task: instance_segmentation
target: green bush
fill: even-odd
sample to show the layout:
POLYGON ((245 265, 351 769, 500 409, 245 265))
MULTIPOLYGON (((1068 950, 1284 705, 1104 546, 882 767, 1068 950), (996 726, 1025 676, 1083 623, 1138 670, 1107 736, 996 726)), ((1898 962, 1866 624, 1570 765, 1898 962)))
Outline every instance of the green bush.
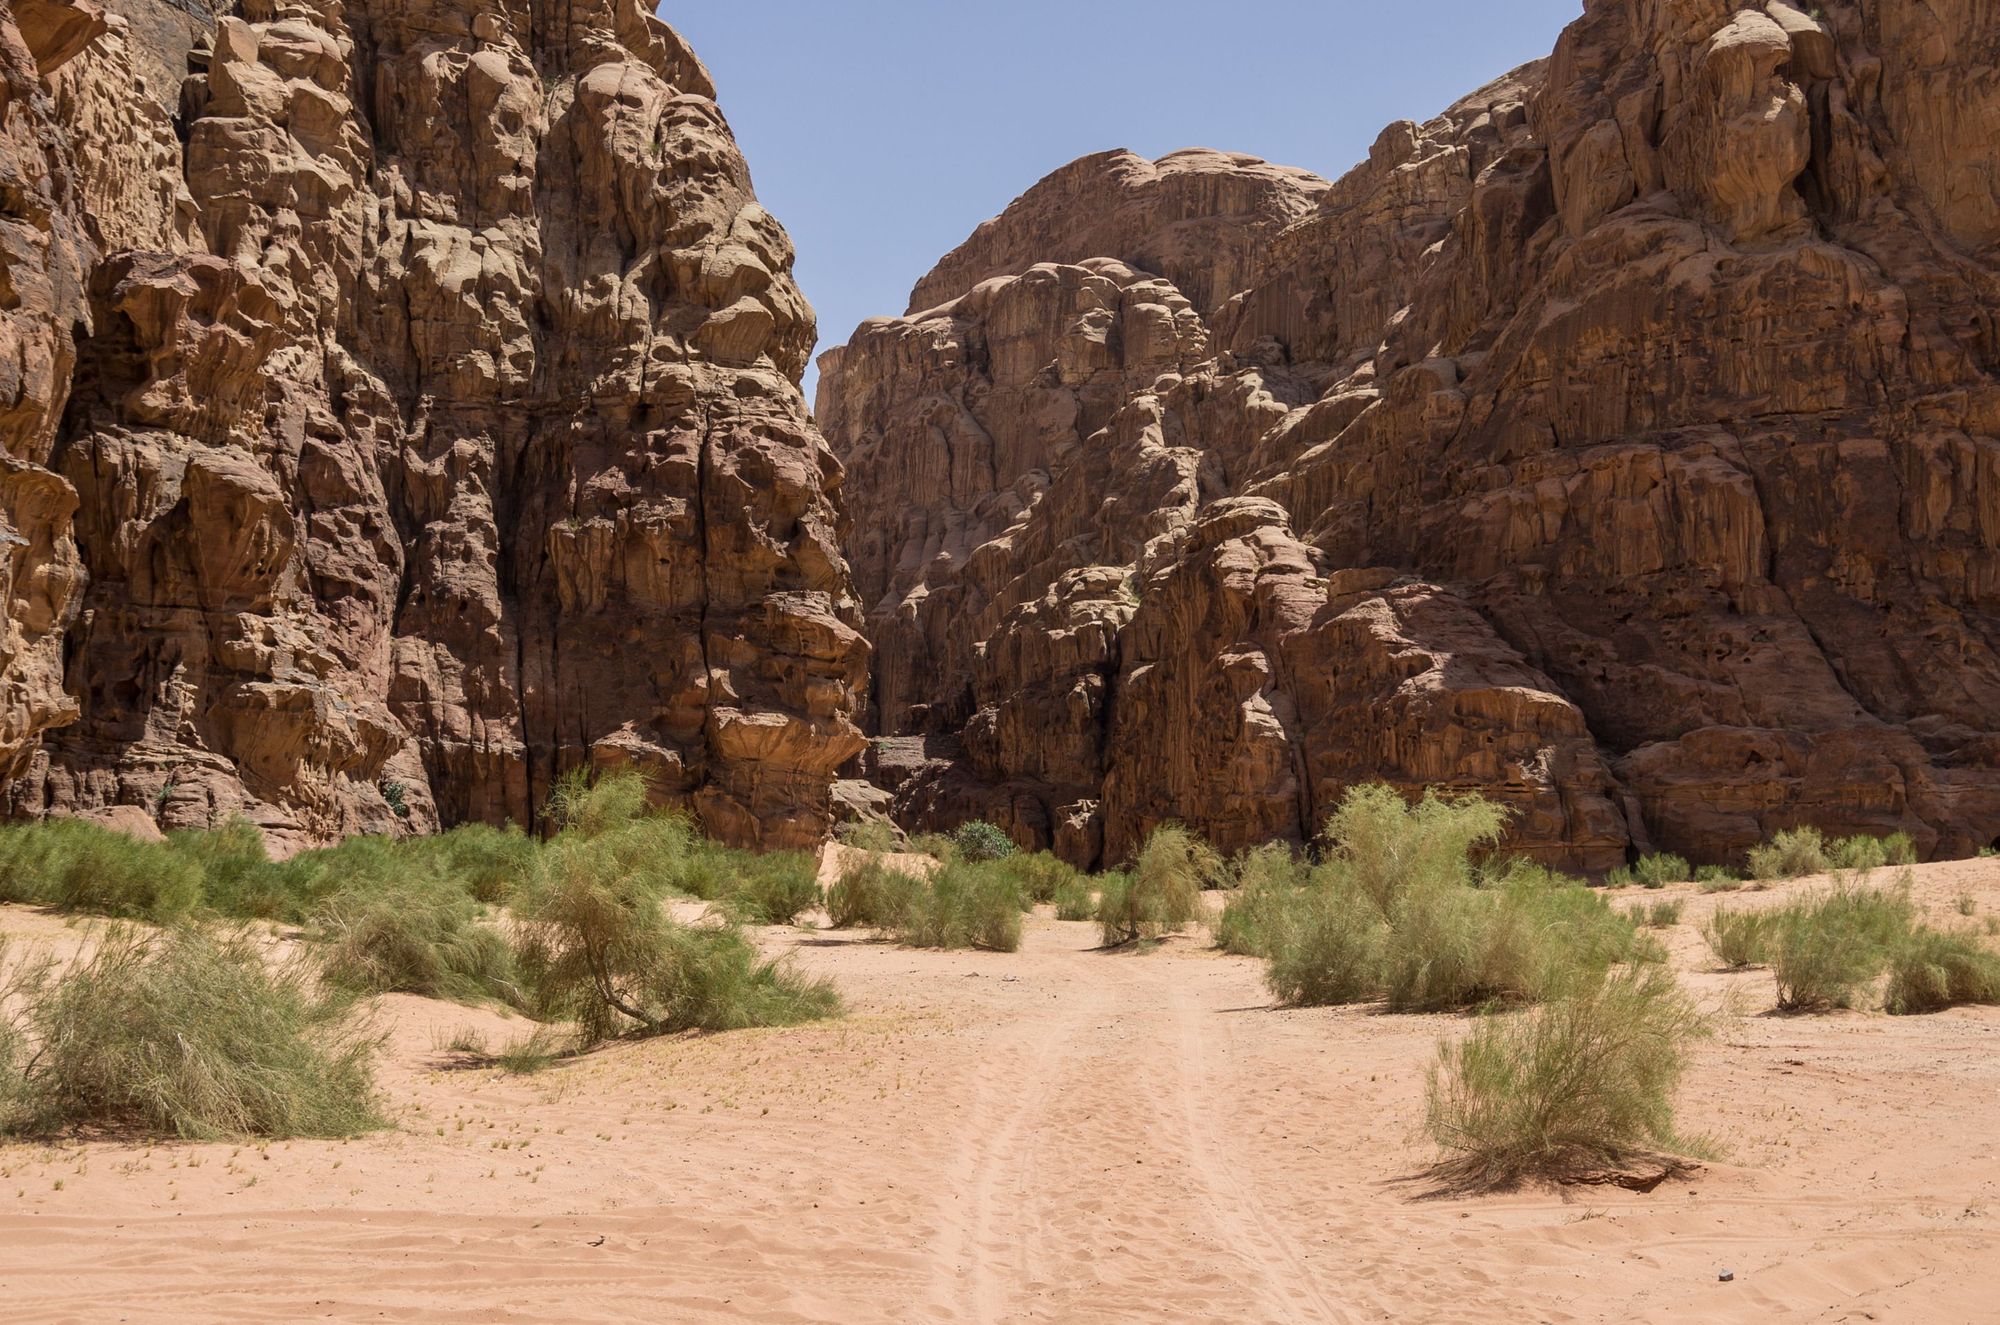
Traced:
POLYGON ((1267 983, 1279 1001, 1296 1006, 1331 1006, 1369 1001, 1381 995, 1383 955, 1389 928, 1371 901, 1356 888, 1337 886, 1290 890, 1289 894, 1268 893, 1267 913, 1243 924, 1245 934, 1261 934, 1268 958, 1267 983))
POLYGON ((851 848, 875 854, 897 853, 903 849, 903 835, 893 823, 878 819, 862 819, 841 824, 837 830, 837 837, 842 844, 851 848))
POLYGON ((1789 1011, 1810 1011, 1854 1006, 1862 990, 1881 974, 1891 953, 1903 944, 1913 929, 1914 909, 1906 894, 1838 885, 1819 895, 1791 904, 1773 917, 1767 948, 1778 989, 1779 1008, 1789 1011))
POLYGON ((894 928, 899 941, 911 947, 938 949, 975 948, 1009 953, 1019 949, 1022 935, 1022 901, 1013 879, 993 862, 982 864, 954 862, 942 865, 924 888, 916 892, 894 928))
POLYGON ((1473 854, 1498 842, 1506 823, 1505 809, 1476 797, 1447 798, 1430 791, 1414 806, 1388 786, 1373 784, 1351 789, 1326 825, 1325 834, 1348 878, 1368 895, 1382 913, 1389 914, 1398 892, 1418 884, 1471 883, 1473 854))
POLYGON ((1282 944, 1283 929, 1293 910, 1302 903, 1308 890, 1304 884, 1277 877, 1264 877, 1247 882, 1229 897, 1216 924, 1216 945, 1224 951, 1245 956, 1271 959, 1282 944))
POLYGON ((10 984, 17 1019, 0 1051, 14 1063, 0 1092, 12 1098, 10 1129, 42 1135, 87 1125, 131 1129, 150 1135, 205 1141, 235 1136, 345 1137, 384 1125, 376 1110, 371 1065, 377 1048, 349 996, 324 988, 298 965, 274 969, 248 938, 219 937, 189 928, 150 934, 114 927, 90 956, 60 974, 45 962, 17 972, 10 984))
MULTIPOLYGON (((336 892, 363 888, 392 891, 414 872, 410 846, 384 836, 353 837, 329 848, 305 852, 268 868, 256 883, 263 902, 246 904, 249 919, 274 913, 274 918, 303 923, 336 892)), ((426 868, 421 871, 428 878, 431 872, 426 868)))
POLYGON ((457 878, 441 874, 414 875, 394 883, 365 878, 337 891, 318 906, 307 923, 307 937, 316 944, 328 980, 339 987, 359 994, 400 993, 460 1001, 493 1000, 519 1006, 522 998, 507 937, 481 921, 481 908, 457 878))
POLYGON ((1328 862, 1304 874, 1272 872, 1267 882, 1240 890, 1227 907, 1217 935, 1223 946, 1267 957, 1272 990, 1289 1003, 1329 1003, 1384 999, 1394 1011, 1443 1011, 1502 1001, 1535 1001, 1580 972, 1599 973, 1616 963, 1661 961, 1665 955, 1656 942, 1640 939, 1629 918, 1613 910, 1601 893, 1531 862, 1510 861, 1475 870, 1472 853, 1496 838, 1504 820, 1497 807, 1427 795, 1414 807, 1384 787, 1362 787, 1350 792, 1328 825, 1337 850, 1328 862))
POLYGON ((1063 887, 1078 878, 1078 871, 1049 852, 1026 853, 1020 852, 1001 859, 999 866, 1007 876, 1013 880, 1026 905, 1053 903, 1063 887))
POLYGON ((1853 836, 1828 843, 1825 848, 1825 857, 1828 868, 1842 871, 1867 872, 1887 865, 1888 855, 1885 844, 1881 839, 1865 836, 1853 836))
POLYGON ((951 841, 959 859, 974 864, 1000 860, 1015 854, 1017 847, 1011 837, 998 826, 982 821, 974 821, 962 825, 951 834, 951 841))
POLYGON ((716 1032, 800 1024, 839 1015, 842 1004, 831 982, 803 976, 785 962, 765 961, 746 937, 735 928, 675 925, 667 927, 665 944, 647 977, 642 1006, 650 1010, 649 1032, 696 1030, 716 1032))
POLYGON ((1070 922, 1089 921, 1096 919, 1099 904, 1097 891, 1087 877, 1079 874, 1058 886, 1054 901, 1057 920, 1070 922))
POLYGON ((543 851, 535 881, 513 904, 519 927, 518 963, 534 1010, 544 1019, 574 1021, 582 1044, 589 1045, 632 1031, 655 1036, 684 1030, 789 1024, 836 1014, 840 1005, 829 984, 801 977, 784 964, 761 961, 748 941, 731 928, 697 929, 677 924, 663 910, 661 873, 626 860, 606 838, 564 833, 543 851))
POLYGON ((1973 932, 1947 932, 1924 928, 1912 934, 1896 947, 1889 960, 1889 978, 1883 1004, 1890 1014, 1903 1015, 1934 1012, 1956 1005, 2000 1005, 2000 954, 1993 953, 1973 932))
POLYGON ((817 864, 813 857, 801 852, 777 852, 761 856, 738 852, 735 876, 722 900, 733 916, 743 921, 766 925, 794 925, 802 914, 820 905, 824 898, 817 880, 817 864))
POLYGON ((1179 825, 1167 825, 1153 830, 1128 874, 1105 876, 1101 883, 1098 918, 1105 947, 1155 939, 1183 929, 1200 914, 1203 886, 1219 875, 1221 865, 1211 848, 1179 825))
POLYGON ((1676 900, 1654 902, 1649 906, 1635 905, 1628 913, 1628 918, 1639 927, 1653 929, 1666 929, 1675 927, 1680 923, 1684 913, 1684 903, 1676 900))
POLYGON ((1918 864, 1918 853, 1913 839, 1906 832, 1898 831, 1883 840, 1884 853, 1888 864, 1899 867, 1918 864))
POLYGON ((530 878, 540 843, 512 823, 503 829, 471 823, 433 837, 405 839, 399 846, 411 855, 427 859, 439 873, 455 881, 459 888, 481 903, 492 905, 504 904, 530 878))
POLYGON ((165 922, 195 910, 203 900, 202 865, 165 844, 145 842, 77 819, 51 819, 6 828, 0 835, 0 900, 49 906, 61 910, 165 922))
POLYGON ((1710 894, 1740 890, 1744 885, 1742 880, 1734 871, 1722 866, 1702 866, 1696 872, 1696 880, 1702 893, 1710 894))
POLYGON ((1768 915, 1753 911, 1733 911, 1719 906, 1701 928, 1701 933, 1720 963, 1727 969, 1739 970, 1763 964, 1767 959, 1768 915))
POLYGON ((219 915, 239 919, 297 919, 297 903, 284 886, 284 875, 270 862, 261 830, 243 819, 233 819, 221 828, 203 831, 180 831, 167 835, 172 852, 193 865, 200 872, 204 905, 219 915))
POLYGON ((909 851, 916 854, 927 855, 940 861, 949 861, 958 859, 960 854, 952 838, 947 835, 936 833, 925 833, 912 836, 909 843, 909 851))
POLYGON ((1777 833, 1767 844, 1751 849, 1748 860, 1749 876, 1760 881, 1782 881, 1826 872, 1828 865, 1823 836, 1817 829, 1807 827, 1777 833))
POLYGON ((1445 1156, 1435 1172, 1449 1183, 1498 1189, 1534 1179, 1560 1180, 1682 1147, 1674 1127, 1673 1095, 1685 1070, 1692 1042, 1705 1032, 1702 1021, 1662 967, 1617 969, 1583 981, 1533 1012, 1483 1018, 1471 1035, 1442 1045, 1428 1081, 1427 1130, 1445 1156))
POLYGON ((1604 895, 1589 888, 1525 878, 1499 891, 1439 885, 1405 888, 1396 899, 1384 953, 1384 991, 1392 1011, 1439 1011, 1461 1009, 1498 1001, 1535 1001, 1578 972, 1600 972, 1617 962, 1658 959, 1658 951, 1641 948, 1631 922, 1612 909, 1604 895))
POLYGON ((870 856, 863 861, 849 866, 828 891, 827 906, 833 927, 838 929, 859 928, 892 929, 901 926, 918 896, 928 888, 926 881, 891 867, 879 856, 870 856))
POLYGON ((595 838, 648 816, 651 794, 650 780, 638 770, 624 769, 597 774, 586 768, 576 768, 559 777, 552 790, 544 813, 558 830, 573 832, 587 838, 595 838))
POLYGON ((1606 881, 1610 887, 1640 886, 1650 889, 1657 889, 1673 884, 1689 882, 1694 878, 1693 867, 1684 859, 1671 853, 1643 857, 1633 865, 1613 870, 1606 881))

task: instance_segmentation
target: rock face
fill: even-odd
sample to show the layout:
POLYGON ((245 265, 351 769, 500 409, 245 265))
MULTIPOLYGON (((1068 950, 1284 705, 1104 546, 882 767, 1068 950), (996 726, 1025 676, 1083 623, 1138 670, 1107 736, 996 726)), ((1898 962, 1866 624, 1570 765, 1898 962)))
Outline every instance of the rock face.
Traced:
POLYGON ((1362 164, 1332 185, 1236 156, 1094 157, 1045 180, 922 281, 906 317, 868 322, 825 360, 818 417, 847 466, 856 576, 879 657, 871 700, 882 737, 869 765, 917 825, 985 816, 1080 863, 1117 863, 1159 821, 1181 819, 1228 847, 1311 835, 1345 787, 1369 779, 1486 792, 1514 807, 1514 844, 1554 864, 1595 871, 1653 849, 1724 861, 1776 829, 1807 822, 1838 832, 1908 830, 1928 852, 1965 855, 2000 835, 2000 346, 1990 312, 2000 291, 2000 20, 1974 0, 1825 5, 1594 0, 1547 60, 1495 82, 1428 123, 1391 125, 1362 164))
POLYGON ((531 819, 555 776, 577 765, 640 765, 716 834, 742 844, 799 847, 824 835, 834 771, 863 747, 854 719, 867 662, 833 504, 842 475, 797 389, 816 335, 782 227, 758 205, 704 68, 638 0, 540 0, 499 8, 466 0, 246 0, 223 13, 151 0, 17 0, 0 10, 7 213, 0 220, 0 404, 8 609, 0 649, 0 770, 15 814, 141 807, 170 829, 244 813, 285 846, 358 831, 531 819))

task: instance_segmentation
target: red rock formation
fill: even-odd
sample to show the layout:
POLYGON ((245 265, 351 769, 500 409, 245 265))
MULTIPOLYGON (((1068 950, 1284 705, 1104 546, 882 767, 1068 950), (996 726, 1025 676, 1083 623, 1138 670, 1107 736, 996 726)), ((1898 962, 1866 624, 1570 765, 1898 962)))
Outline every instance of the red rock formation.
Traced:
POLYGON ((1546 61, 1496 82, 1426 125, 1393 125, 1351 174, 1325 189, 1236 159, 1202 155, 1168 205, 1152 176, 1118 156, 1079 163, 1039 186, 921 283, 909 317, 871 322, 825 360, 819 417, 848 466, 858 580, 881 657, 875 700, 884 737, 925 734, 935 758, 886 747, 904 817, 932 823, 983 813, 1080 861, 1121 859, 1155 822, 1183 819, 1230 846, 1310 834, 1345 786, 1370 778, 1489 792, 1515 807, 1515 843, 1552 862, 1593 870, 1651 848, 1721 861, 1779 827, 1913 833, 1926 850, 1960 855, 2000 837, 2000 442, 1993 305, 2000 272, 2000 102, 1987 75, 2000 44, 1991 8, 1964 0, 1826 6, 1597 0, 1546 61), (1190 225, 1242 236, 1211 269, 1152 235, 1190 225), (1286 205, 1245 205, 1254 188, 1298 191, 1286 205))
POLYGON ((8 148, 42 184, 0 264, 12 285, 39 291, 3 315, 27 372, 3 420, 13 461, 3 506, 15 529, 0 747, 16 813, 145 806, 170 828, 246 813, 284 846, 362 830, 532 818, 555 775, 578 764, 642 766, 716 833, 740 844, 805 846, 824 835, 833 771, 862 747, 853 718, 866 662, 832 503, 841 476, 797 389, 815 334, 783 228, 757 204, 706 72, 677 36, 634 0, 491 5, 248 0, 210 25, 160 0, 103 0, 121 13, 79 40, 79 5, 15 3, 14 20, 52 53, 8 37, 8 148), (88 592, 64 536, 72 509, 88 592), (185 88, 147 81, 180 65, 185 88))

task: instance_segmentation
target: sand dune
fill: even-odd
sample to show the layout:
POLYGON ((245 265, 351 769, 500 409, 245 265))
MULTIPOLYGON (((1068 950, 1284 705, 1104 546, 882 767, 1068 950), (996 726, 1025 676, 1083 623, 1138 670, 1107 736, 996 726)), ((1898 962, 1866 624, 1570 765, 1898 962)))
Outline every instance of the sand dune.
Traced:
MULTIPOLYGON (((463 1027, 500 1043, 525 1027, 496 1014, 398 997, 380 1003, 396 1129, 353 1142, 0 1148, 0 1321, 1011 1322, 1015 1321, 1988 1322, 2000 1314, 2000 1009, 1960 1010, 1932 1017, 1773 1018, 1768 973, 1714 974, 1692 924, 1717 901, 1680 888, 1690 906, 1669 942, 1692 989, 1722 1015, 1684 1094, 1683 1122, 1726 1143, 1729 1159, 1644 1197, 1610 1187, 1427 1201, 1407 1180, 1430 1156, 1418 1135, 1424 1065, 1464 1019, 1271 1009, 1257 966, 1183 939, 1147 956, 1096 952, 1093 927, 1035 919, 1019 955, 913 953, 844 934, 765 930, 766 945, 840 981, 853 1015, 820 1027, 618 1046, 531 1078, 460 1068, 441 1046, 463 1027)), ((2000 912, 2000 861, 1926 868, 1918 895, 1943 918, 1962 889, 2000 912)), ((27 911, 2 910, 0 929, 29 941, 81 942, 79 929, 27 911)), ((1734 906, 1776 902, 1774 891, 1723 898, 1734 906)))

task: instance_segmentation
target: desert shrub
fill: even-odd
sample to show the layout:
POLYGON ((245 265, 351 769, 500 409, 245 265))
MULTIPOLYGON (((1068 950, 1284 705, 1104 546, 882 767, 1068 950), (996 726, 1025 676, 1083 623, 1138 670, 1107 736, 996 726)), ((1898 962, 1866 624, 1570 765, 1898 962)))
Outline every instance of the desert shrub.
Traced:
MULTIPOLYGON (((1244 933, 1263 936, 1263 955, 1268 957, 1267 983, 1279 1001, 1298 1006, 1332 1006, 1368 1001, 1381 995, 1383 950, 1388 938, 1388 925, 1370 900, 1356 888, 1341 886, 1294 889, 1282 894, 1267 886, 1268 912, 1244 927, 1244 933)), ((1245 892, 1231 904, 1255 895, 1245 892)))
POLYGON ((233 819, 216 829, 173 832, 167 837, 173 853, 192 864, 200 872, 203 901, 209 909, 225 917, 241 919, 296 919, 298 910, 297 900, 285 889, 285 875, 271 864, 261 830, 243 819, 233 819))
POLYGON ((952 838, 947 835, 936 833, 925 833, 911 836, 908 849, 913 853, 927 855, 940 861, 951 861, 959 858, 959 852, 952 838))
POLYGON ((1019 852, 1001 860, 997 867, 1013 880, 1026 906, 1053 902, 1063 886, 1078 877, 1078 871, 1049 852, 1019 852))
POLYGON ((1472 873, 1474 886, 1486 889, 1503 889, 1510 886, 1585 888, 1589 886, 1585 879, 1559 872, 1532 860, 1519 857, 1488 858, 1474 866, 1472 873))
POLYGON ((840 1004, 827 983, 801 977, 785 964, 762 961, 752 946, 734 928, 694 928, 675 923, 660 906, 664 890, 657 874, 626 862, 602 840, 563 834, 543 852, 535 881, 513 904, 519 926, 518 963, 534 1010, 544 1019, 573 1021, 586 1046, 629 1031, 653 1035, 696 1029, 719 1030, 794 1023, 836 1014, 840 1004))
POLYGON ((644 873, 663 890, 704 901, 720 902, 726 899, 736 884, 740 853, 700 837, 689 823, 678 816, 661 816, 632 824, 614 833, 611 845, 624 868, 644 873))
POLYGON ((1673 1096, 1704 1023, 1665 970, 1654 966, 1613 970, 1587 979, 1533 1012, 1487 1017, 1465 1038, 1441 1044, 1427 1084, 1427 1128, 1445 1157, 1436 1172, 1448 1181, 1481 1187, 1501 1187, 1532 1179, 1562 1179, 1679 1147, 1674 1126, 1673 1096))
POLYGON ((1885 1009, 1892 1014, 1903 1015, 1932 1012, 1963 1004, 1992 1005, 2000 1002, 2000 955, 1993 952, 1971 931, 1952 932, 1923 928, 1911 934, 1893 950, 1888 962, 1889 976, 1884 999, 1885 1009))
POLYGON ((1888 857, 1885 843, 1880 839, 1867 836, 1852 836, 1826 843, 1825 857, 1828 869, 1846 871, 1867 872, 1887 865, 1888 857))
POLYGON ((316 945, 327 979, 339 987, 360 994, 401 993, 462 1001, 492 1000, 519 1005, 522 998, 507 937, 482 921, 480 904, 450 874, 414 874, 394 882, 366 878, 340 889, 318 905, 307 921, 306 935, 316 945))
POLYGON ((923 888, 916 892, 894 927, 897 940, 911 947, 939 949, 975 948, 1001 952, 1018 951, 1022 933, 1021 897, 1012 878, 993 862, 982 864, 955 862, 942 865, 923 888))
POLYGON ((83 1126, 129 1128, 151 1135, 206 1141, 232 1136, 342 1137, 383 1126, 375 1106, 371 1063, 377 1047, 349 996, 323 986, 302 966, 272 967, 252 940, 185 929, 149 934, 114 927, 90 957, 59 973, 45 964, 16 986, 20 1024, 14 1038, 34 1044, 33 1054, 15 1073, 15 1123, 22 1130, 47 1133, 83 1126))
POLYGON ((1906 832, 1898 831, 1883 840, 1884 852, 1887 864, 1900 867, 1918 864, 1918 855, 1914 841, 1906 832))
POLYGON ((1475 800, 1448 800, 1429 794, 1414 806, 1384 787, 1363 787, 1350 792, 1328 825, 1336 854, 1299 883, 1283 876, 1269 886, 1241 890, 1226 909, 1218 941, 1268 958, 1270 983, 1282 999, 1294 1002, 1349 1002, 1382 997, 1394 1010, 1431 1011, 1465 1008, 1496 1001, 1534 1001, 1579 972, 1599 973, 1614 963, 1664 960, 1659 944, 1639 938, 1629 918, 1614 911, 1600 892, 1531 862, 1513 861, 1476 867, 1472 853, 1497 838, 1504 819, 1499 809, 1475 800))
POLYGON ((1778 989, 1779 1008, 1793 1012, 1854 1006, 1861 991, 1882 972, 1891 953, 1903 943, 1913 928, 1914 910, 1906 894, 1843 885, 1787 906, 1772 918, 1767 950, 1778 989))
POLYGON ((1281 941, 1283 928, 1291 911, 1298 905, 1308 890, 1304 880, 1285 872, 1261 874, 1247 878, 1229 897, 1216 924, 1216 945, 1223 950, 1239 955, 1267 958, 1273 957, 1281 941))
POLYGON ((1220 880, 1223 885, 1235 891, 1248 891, 1269 886, 1295 889, 1306 884, 1312 872, 1311 863, 1288 844, 1274 842, 1242 852, 1230 862, 1220 880))
POLYGON ((893 823, 879 819, 860 819, 841 824, 836 831, 839 841, 844 845, 858 850, 880 854, 894 853, 902 849, 903 836, 893 823))
POLYGON ((1768 915, 1754 911, 1733 911, 1719 906, 1701 927, 1703 937, 1718 960, 1726 969, 1739 970, 1762 964, 1767 958, 1768 915))
POLYGON ((1628 916, 1636 926, 1651 929, 1666 929, 1678 926, 1684 913, 1684 903, 1677 900, 1667 900, 1645 905, 1636 905, 1628 912, 1628 916))
POLYGON ((1724 866, 1702 866, 1696 872, 1696 881, 1704 894, 1713 894, 1740 890, 1744 885, 1743 881, 1735 872, 1724 866))
POLYGON ((412 872, 412 855, 395 840, 379 836, 360 836, 343 841, 331 847, 305 852, 272 866, 261 886, 279 909, 276 918, 303 922, 328 899, 342 890, 361 888, 393 890, 412 872))
POLYGON ((464 825, 434 837, 409 839, 399 845, 406 852, 432 861, 436 869, 477 901, 490 905, 503 904, 528 880, 540 844, 511 822, 505 829, 476 824, 464 825))
POLYGON ((1769 843, 1750 849, 1748 860, 1749 877, 1761 881, 1787 880, 1825 872, 1828 864, 1823 836, 1816 828, 1805 827, 1777 833, 1769 843))
POLYGON ((638 770, 624 769, 595 775, 587 768, 575 768, 558 778, 551 792, 544 814, 558 830, 575 832, 589 839, 647 817, 651 788, 648 778, 638 770))
POLYGON ((572 1052, 576 1046, 570 1038, 548 1026, 538 1026, 526 1036, 507 1042, 491 1056, 492 1064, 510 1075, 531 1075, 544 1071, 572 1052))
POLYGON ((1954 908, 1959 916, 1969 918, 1977 916, 1978 911, 1978 903, 1976 898, 1971 892, 1961 892, 1954 900, 1954 908))
POLYGON ((142 841, 79 819, 52 819, 0 829, 0 900, 45 905, 62 910, 165 922, 194 910, 202 902, 203 878, 201 865, 164 844, 142 841))
POLYGON ((959 859, 975 864, 999 860, 1014 855, 1018 848, 1012 839, 1002 828, 984 821, 973 821, 962 825, 951 834, 951 841, 959 859))
POLYGON ((1655 889, 1692 880, 1694 873, 1692 866, 1683 858, 1670 854, 1658 854, 1641 858, 1631 869, 1633 881, 1646 888, 1655 889))
POLYGON ((1503 997, 1504 991, 1492 985, 1487 958, 1490 928, 1496 909, 1495 895, 1451 884, 1408 887, 1396 895, 1382 952, 1382 987, 1392 1009, 1400 1011, 1436 1011, 1470 1006, 1503 997))
POLYGON ((817 861, 801 852, 776 852, 761 856, 746 852, 736 853, 734 875, 722 899, 730 914, 742 921, 767 925, 795 925, 800 915, 822 904, 823 896, 817 877, 817 861))
POLYGON ((1499 891, 1437 885, 1407 888, 1399 894, 1389 916, 1389 933, 1384 949, 1384 994, 1393 1010, 1438 1011, 1472 1007, 1494 1001, 1535 1001, 1578 972, 1600 972, 1616 962, 1657 959, 1658 951, 1641 948, 1630 920, 1614 911, 1602 894, 1586 888, 1525 878, 1499 891))
POLYGON ((1106 947, 1158 938, 1165 934, 1179 931, 1200 914, 1203 887, 1220 872, 1220 862, 1212 850, 1195 835, 1175 824, 1154 829, 1130 870, 1122 875, 1108 875, 1102 880, 1098 918, 1106 947))
POLYGON ((828 891, 826 903, 832 925, 838 929, 857 928, 892 929, 902 924, 917 896, 928 887, 926 881, 890 867, 880 856, 872 856, 848 867, 828 891))
POLYGON ((666 943, 647 985, 648 1005, 655 1010, 651 1031, 701 1030, 715 1032, 800 1024, 839 1015, 841 1002, 831 982, 802 975, 786 962, 764 960, 746 937, 733 926, 669 926, 666 943))
POLYGON ((1326 824, 1325 834, 1347 876, 1372 899, 1379 910, 1388 915, 1397 892, 1416 884, 1470 883, 1473 853, 1498 841, 1506 822, 1505 809, 1477 797, 1449 798, 1429 792, 1414 806, 1386 785, 1373 784, 1351 789, 1326 824))
POLYGON ((1098 907, 1098 892, 1087 877, 1079 874, 1059 885, 1054 900, 1056 918, 1061 921, 1090 921, 1096 918, 1098 907))

